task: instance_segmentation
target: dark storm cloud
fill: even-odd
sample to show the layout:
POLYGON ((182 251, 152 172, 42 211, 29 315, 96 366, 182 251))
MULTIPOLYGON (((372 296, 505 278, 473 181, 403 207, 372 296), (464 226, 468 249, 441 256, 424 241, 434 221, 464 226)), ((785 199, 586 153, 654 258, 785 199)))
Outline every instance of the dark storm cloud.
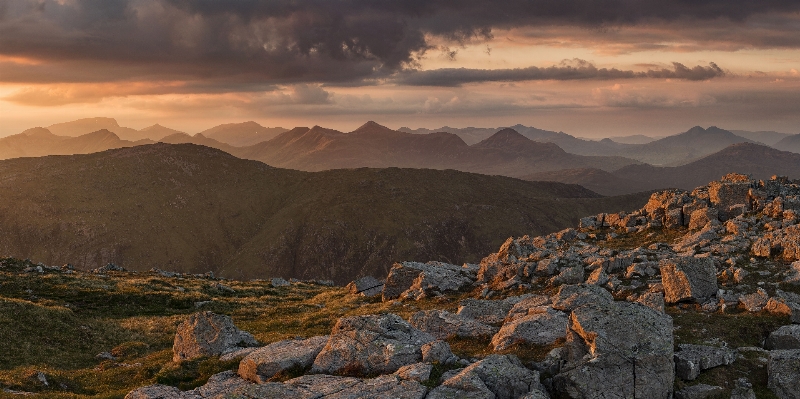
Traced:
POLYGON ((652 69, 641 72, 626 70, 599 68, 586 61, 577 59, 565 61, 558 65, 544 68, 534 67, 507 69, 481 69, 451 68, 423 71, 407 71, 400 74, 394 81, 399 84, 415 86, 438 86, 453 87, 468 83, 530 81, 537 80, 587 80, 592 79, 599 80, 644 78, 677 79, 699 81, 724 76, 725 72, 714 63, 706 67, 700 66, 689 68, 679 63, 673 63, 673 69, 652 69))
MULTIPOLYGON (((568 26, 599 28, 684 20, 727 21, 734 25, 753 16, 767 13, 790 14, 800 10, 800 3, 793 0, 744 1, 738 0, 677 1, 649 0, 514 0, 498 3, 475 0, 419 0, 397 1, 353 0, 195 0, 0 0, 0 55, 33 59, 58 67, 70 67, 61 81, 107 81, 133 79, 178 79, 215 81, 220 85, 260 82, 281 83, 306 82, 347 83, 386 77, 401 70, 413 68, 418 57, 431 48, 427 38, 433 35, 457 42, 490 37, 493 29, 522 27, 545 30, 549 27, 568 26)), ((0 66, 0 82, 42 82, 52 78, 43 67, 8 72, 0 66)), ((524 69, 515 74, 534 73, 524 69)))

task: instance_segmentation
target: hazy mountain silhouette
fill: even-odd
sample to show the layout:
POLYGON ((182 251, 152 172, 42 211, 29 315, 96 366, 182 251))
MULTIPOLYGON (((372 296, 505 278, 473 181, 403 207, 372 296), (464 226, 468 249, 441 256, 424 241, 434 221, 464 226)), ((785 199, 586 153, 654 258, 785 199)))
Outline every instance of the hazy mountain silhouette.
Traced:
MULTIPOLYGON (((792 134, 776 132, 774 131, 755 131, 733 130, 729 130, 733 133, 737 135, 762 144, 770 146, 775 146, 779 142, 785 138, 792 136, 792 134)), ((775 147, 779 149, 781 148, 775 147)))
POLYGON ((779 150, 792 152, 796 153, 800 153, 800 133, 795 135, 790 135, 782 139, 773 145, 773 147, 779 150))
POLYGON ((234 152, 237 149, 231 145, 206 137, 202 133, 198 133, 193 136, 185 133, 175 133, 157 140, 160 142, 171 144, 192 144, 201 145, 221 150, 230 153, 234 152))
POLYGON ((342 283, 360 274, 385 275, 393 260, 475 262, 511 235, 540 234, 573 226, 579 217, 599 212, 638 208, 646 202, 648 195, 602 198, 581 186, 523 181, 505 177, 423 169, 373 169, 335 170, 313 173, 273 168, 259 162, 239 159, 213 148, 188 144, 174 145, 161 143, 84 155, 13 159, 0 162, 0 230, 0 251, 8 255, 41 260, 47 264, 71 263, 85 269, 113 262, 136 271, 157 268, 195 272, 213 271, 230 277, 267 277, 330 278, 342 283))
POLYGON ((47 128, 37 127, 25 131, 19 134, 0 138, 0 159, 4 159, 24 157, 38 157, 50 155, 61 155, 84 154, 112 149, 152 143, 146 140, 135 142, 120 139, 116 134, 105 129, 75 137, 53 135, 47 128))
POLYGON ((533 142, 512 129, 504 129, 471 147, 455 134, 443 132, 424 134, 414 134, 392 130, 373 122, 368 122, 351 133, 345 133, 316 126, 310 129, 299 128, 283 133, 273 140, 231 152, 239 157, 258 160, 274 166, 310 171, 344 168, 371 167, 407 167, 441 169, 452 169, 469 172, 510 176, 522 176, 537 171, 557 170, 572 167, 592 167, 610 170, 638 162, 620 157, 588 157, 570 154, 553 144, 533 142))
POLYGON ((278 135, 288 130, 281 127, 268 128, 252 121, 239 123, 231 123, 219 125, 201 132, 204 136, 234 146, 241 147, 248 146, 273 139, 278 135))

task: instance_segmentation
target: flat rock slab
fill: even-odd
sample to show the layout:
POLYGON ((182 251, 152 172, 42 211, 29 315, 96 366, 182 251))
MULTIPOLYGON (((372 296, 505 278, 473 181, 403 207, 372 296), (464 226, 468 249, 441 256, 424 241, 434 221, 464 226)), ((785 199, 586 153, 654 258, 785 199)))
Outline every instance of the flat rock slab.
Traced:
POLYGON ((530 313, 532 309, 536 309, 533 313, 539 313, 539 308, 543 306, 548 305, 551 303, 550 297, 542 295, 533 295, 518 302, 508 311, 504 320, 507 321, 513 320, 516 318, 526 316, 530 313))
POLYGON ((236 351, 244 347, 256 346, 259 344, 252 335, 237 328, 229 316, 217 314, 207 311, 193 314, 178 326, 173 346, 173 361, 177 362, 204 356, 217 356, 227 353, 236 351))
POLYGON ((679 351, 674 354, 676 369, 676 377, 689 381, 697 378, 701 371, 715 367, 732 364, 736 359, 738 353, 732 349, 700 345, 680 344, 679 351))
POLYGON ((279 341, 258 349, 245 357, 239 364, 238 375, 245 379, 257 383, 265 383, 281 372, 292 369, 305 369, 311 366, 317 356, 329 340, 329 336, 318 336, 307 339, 279 341))
POLYGON ((449 312, 445 310, 428 310, 414 313, 410 318, 410 324, 414 327, 420 330, 428 333, 438 339, 445 339, 453 337, 472 338, 494 335, 499 329, 479 322, 475 320, 460 316, 449 312))
POLYGON ((422 358, 421 346, 435 340, 433 336, 417 329, 395 314, 383 314, 347 317, 339 319, 333 328, 328 342, 314 361, 311 372, 319 374, 366 374, 379 373, 384 374, 393 373, 402 366, 420 362, 422 358))
POLYGON ((765 346, 766 349, 786 350, 789 349, 800 349, 800 325, 796 324, 790 325, 782 326, 770 334, 766 341, 765 346))
POLYGON ((555 343, 559 339, 565 339, 568 322, 568 317, 566 313, 555 310, 549 307, 542 306, 537 309, 531 309, 527 315, 515 318, 503 325, 500 330, 492 339, 492 344, 495 351, 502 351, 508 349, 517 344, 547 345, 555 343))
POLYGON ((556 294, 552 298, 552 308, 563 311, 571 311, 581 306, 588 304, 611 303, 614 301, 613 297, 610 292, 603 288, 595 285, 587 284, 580 284, 576 285, 562 285, 556 294))
POLYGON ((665 294, 665 301, 671 304, 686 301, 696 301, 710 297, 716 294, 718 286, 717 285, 716 270, 712 258, 678 257, 662 261, 660 268, 665 294))

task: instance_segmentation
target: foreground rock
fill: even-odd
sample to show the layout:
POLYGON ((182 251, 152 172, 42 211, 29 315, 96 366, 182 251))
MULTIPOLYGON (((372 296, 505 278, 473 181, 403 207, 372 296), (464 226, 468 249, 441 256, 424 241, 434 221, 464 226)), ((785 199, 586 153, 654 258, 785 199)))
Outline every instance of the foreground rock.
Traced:
POLYGON ((173 361, 177 362, 204 356, 217 356, 238 350, 244 347, 258 346, 258 343, 252 335, 237 328, 229 316, 220 315, 207 311, 193 314, 178 326, 173 346, 173 361))
POLYGON ((429 310, 414 313, 410 318, 409 322, 414 327, 420 330, 428 333, 438 339, 446 339, 451 337, 474 338, 493 335, 497 332, 497 328, 486 325, 475 320, 469 319, 456 314, 453 314, 445 310, 429 310))
POLYGON ((639 303, 616 302, 608 304, 588 304, 575 309, 570 316, 569 329, 567 335, 567 363, 562 370, 553 380, 554 387, 565 398, 643 398, 666 399, 671 398, 674 376, 672 318, 639 303))
POLYGON ((317 356, 327 343, 329 336, 319 336, 303 340, 292 340, 280 341, 254 351, 246 356, 239 364, 238 375, 245 379, 257 383, 264 383, 282 372, 293 369, 305 369, 310 367, 317 356))
POLYGON ((671 304, 683 301, 696 301, 708 298, 716 294, 718 288, 716 274, 716 270, 712 258, 680 257, 663 261, 660 267, 665 294, 665 301, 671 304))
POLYGON ((420 331, 398 316, 393 314, 354 316, 339 319, 332 330, 330 339, 314 361, 311 372, 321 374, 349 374, 358 375, 379 373, 383 374, 395 372, 402 366, 417 363, 422 360, 421 346, 436 339, 430 334, 420 331))
POLYGON ((777 396, 782 399, 800 399, 800 390, 797 389, 797 382, 800 381, 800 350, 776 350, 770 352, 768 367, 768 388, 777 396))
POLYGON ((549 345, 566 336, 566 331, 568 323, 568 317, 566 313, 555 310, 549 307, 542 307, 530 309, 527 315, 518 317, 504 324, 500 330, 492 339, 492 344, 495 351, 502 351, 508 349, 517 344, 544 345, 549 345))
POLYGON ((676 376, 684 380, 693 380, 697 378, 701 371, 723 365, 730 365, 736 360, 736 351, 726 348, 719 348, 708 346, 699 345, 681 344, 679 347, 679 351, 675 353, 676 376))
POLYGON ((775 349, 779 350, 792 349, 800 349, 800 325, 796 324, 783 326, 772 332, 767 339, 765 345, 765 349, 775 349))
POLYGON ((470 286, 475 282, 476 269, 439 262, 420 263, 416 262, 401 262, 393 265, 385 282, 382 295, 383 301, 399 298, 419 299, 431 296, 441 295, 446 292, 455 292, 470 286))
POLYGON ((528 394, 537 394, 541 397, 547 397, 544 388, 539 381, 538 372, 526 369, 515 356, 503 355, 490 355, 483 360, 471 365, 448 379, 441 385, 430 392, 427 399, 464 398, 481 398, 516 399, 528 394))
POLYGON ((368 297, 372 297, 381 294, 385 283, 371 276, 365 276, 348 284, 345 288, 352 294, 356 295, 360 295, 368 297))

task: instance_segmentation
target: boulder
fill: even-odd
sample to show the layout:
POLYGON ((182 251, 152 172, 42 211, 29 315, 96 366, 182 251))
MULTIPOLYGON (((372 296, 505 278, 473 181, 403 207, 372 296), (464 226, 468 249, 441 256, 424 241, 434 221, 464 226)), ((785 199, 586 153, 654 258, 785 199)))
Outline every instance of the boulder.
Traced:
POLYGON ((419 299, 430 296, 440 295, 449 291, 458 291, 471 286, 475 281, 476 269, 439 262, 420 263, 416 262, 401 262, 393 265, 386 280, 383 290, 383 301, 399 298, 419 299))
POLYGON ((216 314, 209 311, 194 313, 178 326, 173 346, 173 361, 177 362, 204 356, 217 356, 238 350, 243 347, 255 346, 259 344, 251 334, 238 329, 229 316, 216 314))
POLYGON ((398 371, 393 374, 397 375, 400 378, 405 380, 424 381, 428 380, 430 376, 433 366, 427 363, 417 363, 415 364, 409 365, 401 367, 398 371))
POLYGON ((748 197, 752 184, 747 176, 731 174, 723 177, 722 181, 716 181, 709 183, 708 188, 709 198, 713 206, 719 210, 719 214, 720 220, 725 221, 737 215, 733 209, 737 205, 744 205, 748 208, 749 202, 748 197))
MULTIPOLYGON (((530 296, 515 296, 509 297, 502 300, 484 300, 468 298, 461 301, 458 308, 457 315, 467 318, 473 319, 486 324, 492 324, 501 323, 505 318, 509 311, 518 303, 530 296)), ((549 298, 545 297, 549 303, 549 298)))
POLYGON ((752 387, 752 384, 748 382, 746 378, 739 378, 736 382, 735 386, 731 392, 731 399, 757 399, 752 387))
POLYGON ((676 377, 689 381, 696 379, 699 375, 701 371, 723 365, 729 365, 735 361, 737 354, 735 350, 730 349, 699 345, 681 344, 678 351, 674 356, 676 368, 676 377))
POLYGON ((467 367, 448 379, 440 386, 431 391, 427 398, 439 399, 448 398, 481 398, 516 399, 528 393, 538 391, 543 393, 545 391, 539 380, 538 372, 526 369, 514 355, 491 355, 467 367))
POLYGON ((566 311, 570 311, 586 304, 613 303, 613 297, 610 292, 603 288, 595 285, 585 284, 577 285, 562 285, 556 294, 552 298, 552 307, 557 310, 566 311))
POLYGON ((579 284, 583 282, 585 278, 584 275, 584 270, 583 266, 579 265, 573 265, 575 266, 568 267, 561 270, 560 273, 552 278, 549 283, 552 285, 571 284, 579 284))
POLYGON ((245 379, 257 383, 265 383, 279 373, 291 369, 305 369, 311 366, 314 360, 329 340, 329 336, 318 336, 307 339, 279 341, 258 349, 246 356, 239 364, 238 375, 245 379))
POLYGON ((452 364, 456 363, 460 359, 452 353, 450 346, 447 342, 441 340, 438 340, 425 344, 421 347, 422 357, 422 361, 426 363, 452 364))
POLYGON ((428 333, 438 339, 446 339, 452 337, 459 337, 474 338, 496 334, 497 328, 484 324, 472 319, 453 314, 445 310, 427 310, 417 312, 411 315, 409 322, 414 327, 420 330, 428 333))
POLYGON ((765 348, 771 350, 800 349, 800 325, 796 324, 781 326, 770 334, 765 343, 765 348))
POLYGON ((535 312, 539 312, 538 308, 547 305, 551 303, 551 298, 543 295, 535 295, 524 299, 515 304, 507 313, 504 320, 507 321, 528 315, 532 309, 536 309, 535 312))
POLYGON ((124 399, 184 399, 183 392, 174 387, 158 384, 156 384, 135 389, 127 394, 124 399))
POLYGON ((769 360, 767 367, 768 377, 768 388, 778 397, 782 399, 800 399, 800 390, 797 389, 797 382, 800 381, 800 350, 795 349, 793 350, 778 350, 770 351, 769 360))
POLYGON ((637 298, 637 302, 663 313, 665 312, 665 305, 664 294, 660 292, 646 292, 637 298))
POLYGON ((290 285, 289 281, 279 277, 275 278, 271 278, 270 282, 273 287, 285 287, 290 285))
POLYGON ((709 298, 717 293, 716 269, 712 258, 678 257, 665 260, 661 262, 660 268, 665 294, 665 301, 670 304, 685 301, 693 301, 709 298))
POLYGON ((671 397, 674 379, 673 341, 673 326, 671 317, 638 303, 623 302, 601 303, 586 304, 573 310, 570 316, 567 337, 567 362, 553 379, 553 385, 560 397, 573 398, 643 398, 666 399, 671 397))
POLYGON ((211 376, 204 385, 189 391, 183 392, 183 399, 220 399, 230 397, 231 394, 246 388, 253 384, 238 376, 236 372, 232 371, 225 371, 211 376))
POLYGON ((675 393, 675 399, 705 399, 726 393, 722 387, 703 384, 698 384, 692 386, 686 387, 676 392, 675 393))
POLYGON ((710 224, 714 223, 719 221, 718 212, 717 208, 701 208, 693 211, 690 216, 690 220, 687 227, 691 230, 698 230, 703 228, 710 224))
POLYGON ((763 289, 759 288, 757 292, 745 295, 739 296, 739 306, 750 312, 758 312, 762 310, 767 304, 769 300, 769 296, 767 294, 763 289))
POLYGON ((515 318, 505 323, 497 334, 492 339, 492 344, 495 351, 503 351, 517 344, 546 345, 552 344, 566 336, 566 330, 568 322, 568 318, 567 314, 548 307, 542 307, 531 309, 527 315, 515 318))
POLYGON ((363 374, 382 373, 391 373, 405 365, 417 363, 422 359, 421 347, 425 344, 434 341, 434 337, 415 328, 395 314, 341 317, 334 326, 327 344, 314 361, 311 372, 328 374, 341 373, 363 374))
POLYGON ((371 276, 364 276, 348 284, 345 288, 353 295, 361 295, 367 297, 372 297, 381 294, 383 290, 384 282, 371 276))

